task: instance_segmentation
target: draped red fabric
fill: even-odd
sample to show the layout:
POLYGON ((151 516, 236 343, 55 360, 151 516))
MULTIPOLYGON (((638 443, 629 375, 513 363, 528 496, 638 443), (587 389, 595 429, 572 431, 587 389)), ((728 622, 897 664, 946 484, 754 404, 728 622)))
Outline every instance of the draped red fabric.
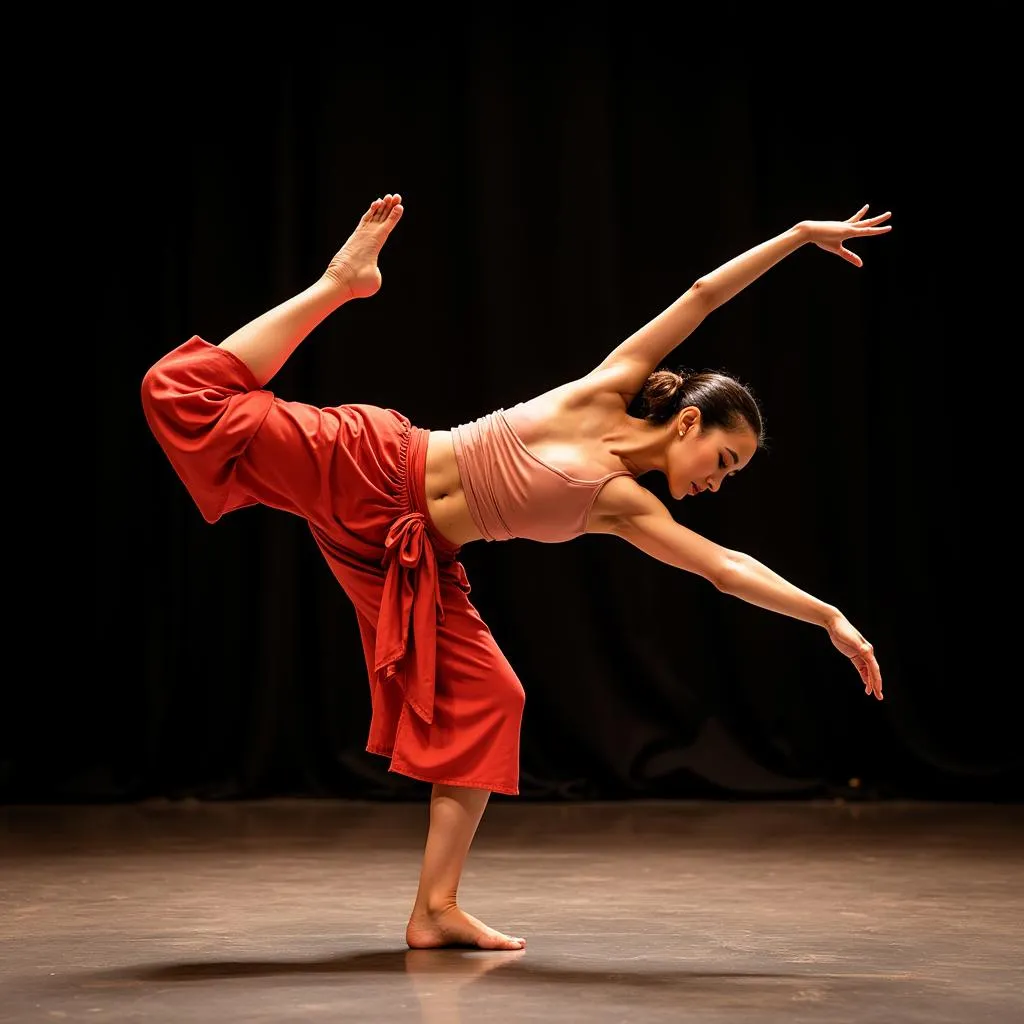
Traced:
POLYGON ((355 607, 370 684, 372 711, 367 750, 391 758, 391 769, 424 781, 479 787, 513 795, 518 794, 519 738, 525 696, 520 682, 468 597, 470 587, 457 551, 434 527, 427 512, 423 481, 429 431, 416 427, 399 412, 366 404, 320 408, 281 399, 260 386, 242 359, 195 336, 157 361, 143 378, 142 401, 147 423, 205 519, 212 524, 227 512, 259 503, 304 517, 329 566, 355 607))

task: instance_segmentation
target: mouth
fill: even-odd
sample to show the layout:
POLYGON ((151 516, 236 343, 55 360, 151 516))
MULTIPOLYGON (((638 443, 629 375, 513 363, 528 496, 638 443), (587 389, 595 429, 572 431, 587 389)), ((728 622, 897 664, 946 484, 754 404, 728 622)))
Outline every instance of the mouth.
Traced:
POLYGON ((691 483, 690 493, 691 497, 700 493, 695 483, 691 483))

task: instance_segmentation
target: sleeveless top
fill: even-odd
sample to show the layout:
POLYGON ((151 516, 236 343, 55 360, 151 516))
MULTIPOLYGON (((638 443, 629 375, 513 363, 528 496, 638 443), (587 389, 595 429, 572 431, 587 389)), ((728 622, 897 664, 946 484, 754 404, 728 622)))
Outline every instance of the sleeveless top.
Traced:
POLYGON ((455 454, 470 513, 483 538, 490 541, 520 538, 552 543, 569 540, 584 533, 591 508, 604 484, 613 477, 631 475, 626 469, 595 476, 594 467, 577 457, 559 468, 534 456, 529 447, 536 420, 524 402, 508 410, 500 409, 451 430, 455 454))

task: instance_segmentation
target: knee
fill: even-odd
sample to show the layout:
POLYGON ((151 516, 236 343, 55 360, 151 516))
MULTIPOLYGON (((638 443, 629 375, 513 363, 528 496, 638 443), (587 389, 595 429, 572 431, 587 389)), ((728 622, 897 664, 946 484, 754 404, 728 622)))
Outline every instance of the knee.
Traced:
POLYGON ((525 702, 525 690, 516 674, 510 670, 499 675, 496 698, 503 714, 508 717, 521 718, 524 710, 525 702))

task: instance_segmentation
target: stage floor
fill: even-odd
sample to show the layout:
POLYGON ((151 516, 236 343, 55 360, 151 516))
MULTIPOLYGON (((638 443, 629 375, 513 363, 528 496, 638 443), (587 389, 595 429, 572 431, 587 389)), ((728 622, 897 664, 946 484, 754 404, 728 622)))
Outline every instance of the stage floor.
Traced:
POLYGON ((525 952, 408 951, 403 932, 415 892, 427 805, 303 801, 213 804, 159 802, 124 806, 0 807, 0 1021, 280 1022, 305 1021, 448 1024, 538 1022, 841 1022, 1016 1024, 1024 1020, 1024 807, 1003 805, 771 803, 534 804, 496 799, 485 815, 464 876, 460 903, 492 926, 529 939, 525 952))

